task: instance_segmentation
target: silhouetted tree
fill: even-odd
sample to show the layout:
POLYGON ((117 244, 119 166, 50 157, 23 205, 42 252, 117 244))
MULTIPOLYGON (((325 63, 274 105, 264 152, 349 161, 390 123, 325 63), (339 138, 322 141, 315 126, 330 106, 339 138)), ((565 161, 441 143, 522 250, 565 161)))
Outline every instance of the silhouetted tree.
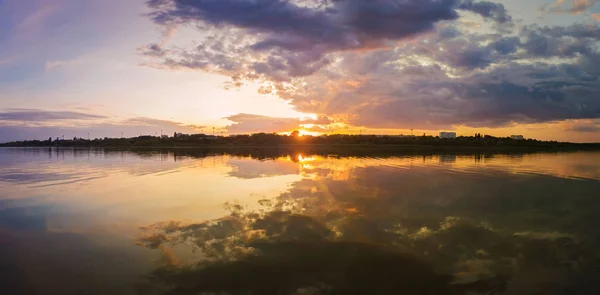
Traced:
MULTIPOLYGON (((416 137, 379 136, 371 135, 351 135, 335 134, 324 136, 318 136, 302 135, 301 140, 302 144, 335 145, 341 144, 350 145, 367 144, 371 145, 388 146, 398 145, 398 151, 410 147, 425 146, 450 148, 455 147, 499 147, 503 148, 514 147, 543 150, 554 149, 576 150, 591 149, 600 149, 600 144, 579 144, 551 141, 541 141, 529 139, 522 141, 518 141, 477 133, 469 137, 461 136, 455 139, 448 139, 442 140, 438 137, 425 135, 416 137)), ((65 147, 89 146, 100 147, 118 147, 155 146, 167 147, 172 146, 187 146, 226 145, 230 146, 253 145, 276 146, 283 144, 295 144, 300 142, 300 131, 295 130, 289 136, 272 133, 257 133, 250 135, 215 136, 202 134, 184 135, 179 134, 175 137, 165 138, 154 136, 141 136, 129 138, 111 138, 107 137, 94 139, 93 141, 87 141, 77 137, 72 140, 61 140, 58 136, 55 141, 49 138, 49 144, 65 147)), ((0 146, 42 146, 48 144, 44 141, 34 140, 0 143, 0 146)))

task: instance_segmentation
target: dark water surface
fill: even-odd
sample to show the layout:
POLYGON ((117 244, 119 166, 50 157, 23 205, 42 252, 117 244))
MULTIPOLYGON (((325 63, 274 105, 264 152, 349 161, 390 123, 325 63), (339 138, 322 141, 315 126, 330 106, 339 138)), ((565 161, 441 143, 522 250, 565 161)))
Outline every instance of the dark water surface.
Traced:
POLYGON ((592 152, 541 154, 402 154, 370 152, 292 151, 262 149, 240 150, 115 151, 96 149, 4 149, 0 150, 0 294, 600 294, 600 153, 592 152))

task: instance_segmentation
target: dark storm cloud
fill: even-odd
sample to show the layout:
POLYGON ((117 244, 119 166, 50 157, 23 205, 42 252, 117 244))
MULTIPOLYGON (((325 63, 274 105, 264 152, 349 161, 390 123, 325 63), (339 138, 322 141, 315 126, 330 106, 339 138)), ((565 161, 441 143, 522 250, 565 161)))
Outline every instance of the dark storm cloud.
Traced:
POLYGON ((542 27, 530 26, 523 29, 521 35, 524 40, 522 46, 527 56, 532 57, 539 57, 543 58, 556 57, 574 57, 580 55, 589 55, 598 52, 594 49, 596 41, 600 40, 600 27, 596 25, 573 25, 566 27, 542 27))
POLYGON ((512 59, 511 55, 517 51, 521 45, 520 37, 503 37, 496 34, 486 35, 468 34, 457 30, 453 27, 444 27, 437 30, 437 36, 430 41, 425 43, 419 43, 407 46, 399 47, 400 51, 407 55, 416 53, 436 60, 449 66, 458 71, 470 71, 478 69, 484 69, 493 64, 512 59))
POLYGON ((302 40, 310 40, 314 43, 323 43, 338 47, 348 47, 360 44, 352 44, 359 41, 353 33, 368 33, 386 37, 400 37, 430 28, 433 22, 443 19, 454 19, 458 17, 453 9, 454 1, 436 1, 440 7, 433 7, 424 1, 421 11, 415 11, 415 23, 400 26, 393 30, 388 25, 401 25, 403 20, 398 17, 412 12, 407 9, 402 10, 398 8, 414 8, 419 1, 410 1, 403 5, 394 5, 396 1, 361 1, 351 0, 334 2, 334 9, 326 10, 299 6, 294 2, 279 0, 261 0, 257 1, 241 0, 196 0, 192 1, 174 0, 150 0, 149 7, 157 9, 149 15, 158 24, 198 22, 219 26, 235 26, 268 34, 267 38, 254 45, 255 49, 264 49, 276 46, 288 49, 302 47, 302 40), (425 13, 437 12, 433 16, 425 13), (292 36, 287 38, 278 34, 292 36))
POLYGON ((504 55, 509 54, 515 53, 520 45, 520 41, 519 37, 503 37, 493 42, 493 43, 489 46, 499 53, 504 55))
POLYGON ((449 128, 453 125, 465 125, 473 127, 495 127, 506 126, 516 123, 534 123, 599 118, 600 114, 600 70, 596 65, 600 63, 600 55, 593 45, 598 39, 597 26, 574 25, 567 27, 527 27, 517 36, 469 34, 450 27, 440 28, 436 37, 394 48, 365 54, 347 52, 338 64, 338 85, 332 86, 331 76, 326 73, 303 79, 308 85, 279 95, 289 100, 301 111, 322 114, 332 117, 347 115, 350 125, 387 128, 407 127, 429 129, 449 128), (433 65, 422 65, 424 57, 434 61, 433 65), (344 81, 359 81, 350 88, 344 81), (545 63, 545 59, 554 59, 554 63, 545 63), (402 66, 398 66, 397 61, 403 61, 402 66), (405 58, 415 54, 417 58, 405 58), (324 87, 322 81, 328 81, 324 87))
POLYGON ((600 84, 597 76, 574 64, 547 65, 542 63, 528 64, 509 62, 481 72, 468 73, 458 77, 451 77, 438 65, 427 66, 416 64, 399 69, 388 62, 398 59, 404 52, 399 51, 391 53, 366 56, 353 55, 348 57, 352 65, 342 69, 346 73, 365 73, 360 75, 346 74, 341 80, 346 80, 346 76, 361 80, 354 88, 342 84, 334 94, 330 90, 333 85, 320 86, 312 81, 322 80, 324 77, 314 77, 307 81, 312 86, 301 91, 286 93, 282 95, 291 101, 300 111, 320 113, 332 117, 350 115, 348 121, 352 125, 379 128, 412 128, 433 129, 448 128, 454 125, 465 125, 475 127, 497 127, 510 125, 514 123, 533 123, 557 121, 568 119, 600 118, 600 84), (314 97, 324 97, 317 105, 314 97), (363 70, 358 65, 362 65, 369 70, 363 70), (389 79, 390 73, 395 79, 389 79))
POLYGON ((480 15, 485 18, 494 20, 499 23, 506 23, 512 21, 511 17, 508 13, 506 9, 502 4, 491 2, 475 2, 472 0, 464 0, 457 8, 470 11, 480 15))
POLYGON ((268 76, 276 80, 284 81, 291 77, 301 77, 311 75, 330 63, 331 61, 329 58, 325 57, 323 53, 316 51, 311 52, 304 52, 300 53, 290 52, 283 52, 279 54, 269 56, 265 62, 257 62, 252 65, 252 68, 256 74, 268 76))
POLYGON ((280 30, 286 32, 292 32, 302 35, 320 34, 322 29, 330 26, 326 12, 313 9, 300 7, 288 1, 278 0, 260 0, 256 1, 244 0, 151 0, 146 2, 149 7, 157 10, 149 14, 152 20, 159 24, 182 23, 200 21, 217 25, 231 25, 268 31, 280 30))
MULTIPOLYGON (((215 51, 213 39, 200 46, 196 50, 180 52, 174 56, 165 60, 165 66, 173 68, 187 68, 211 70, 223 73, 241 67, 255 75, 281 80, 310 75, 331 63, 328 53, 352 50, 388 47, 392 42, 414 36, 432 30, 437 22, 459 19, 458 10, 471 11, 487 19, 500 23, 510 22, 511 18, 502 4, 483 1, 476 2, 469 0, 375 0, 294 1, 274 0, 149 0, 148 5, 153 11, 149 15, 154 22, 161 25, 170 26, 174 24, 194 24, 209 29, 223 30, 234 28, 245 30, 242 34, 247 34, 255 37, 242 47, 246 51, 250 50, 266 55, 248 65, 248 60, 235 57, 241 48, 221 47, 215 51)), ((158 51, 150 45, 147 51, 151 55, 163 51, 158 51)))
POLYGON ((149 0, 147 5, 155 11, 149 14, 154 22, 163 25, 175 23, 199 23, 217 26, 233 26, 264 34, 264 38, 253 45, 254 49, 262 50, 275 47, 290 50, 305 50, 317 44, 323 44, 333 49, 361 48, 386 39, 397 40, 432 29, 435 23, 444 20, 453 20, 458 18, 457 10, 467 10, 500 23, 512 21, 503 5, 485 1, 475 2, 471 0, 410 0, 406 1, 390 0, 348 0, 324 1, 327 8, 303 6, 297 1, 269 0, 149 0))
POLYGON ((455 68, 464 69, 484 69, 493 64, 499 64, 503 62, 532 58, 538 59, 559 58, 575 58, 597 60, 598 52, 595 45, 600 39, 600 27, 596 25, 576 25, 564 27, 550 27, 528 26, 523 27, 517 36, 504 36, 497 34, 483 35, 460 32, 456 33, 454 27, 448 27, 438 30, 436 42, 430 42, 426 48, 421 45, 414 47, 408 47, 408 52, 422 52, 434 58, 455 68))
POLYGON ((286 100, 299 111, 317 114, 323 117, 313 121, 240 114, 227 118, 235 123, 228 127, 232 133, 289 131, 301 124, 328 125, 335 118, 351 125, 378 128, 409 128, 436 129, 460 125, 475 127, 493 127, 508 126, 514 123, 536 123, 600 118, 600 54, 597 45, 600 40, 600 26, 587 24, 547 27, 529 25, 510 32, 499 30, 474 31, 451 22, 459 18, 458 10, 473 12, 496 26, 516 26, 502 4, 487 1, 453 0, 398 1, 392 0, 287 1, 277 0, 155 0, 148 2, 153 11, 150 16, 158 25, 191 24, 207 29, 210 36, 193 49, 170 52, 163 61, 168 68, 190 68, 219 73, 233 78, 235 83, 251 80, 267 83, 259 91, 277 95, 286 100))
POLYGON ((105 116, 78 112, 68 111, 47 111, 31 109, 10 109, 6 111, 0 112, 0 121, 36 122, 52 121, 69 120, 84 120, 99 119, 108 118, 105 116))
MULTIPOLYGON (((568 36, 576 38, 591 38, 600 39, 600 32, 597 25, 591 24, 586 25, 582 24, 575 24, 568 26, 553 26, 551 27, 547 26, 541 27, 537 27, 540 33, 546 35, 554 37, 559 37, 568 36)), ((527 27, 530 31, 533 27, 527 27)))
POLYGON ((495 61, 492 56, 493 53, 490 48, 486 47, 475 47, 473 48, 469 48, 453 55, 447 55, 448 58, 450 58, 449 62, 455 67, 471 69, 481 68, 485 68, 491 64, 495 61))

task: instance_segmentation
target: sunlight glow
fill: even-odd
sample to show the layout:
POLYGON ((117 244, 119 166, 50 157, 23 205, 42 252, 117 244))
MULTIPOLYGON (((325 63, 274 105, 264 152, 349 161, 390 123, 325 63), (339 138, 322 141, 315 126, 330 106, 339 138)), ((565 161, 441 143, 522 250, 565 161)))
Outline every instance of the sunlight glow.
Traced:
POLYGON ((298 154, 297 159, 300 163, 302 163, 311 162, 316 160, 315 157, 306 157, 301 154, 298 154))
POLYGON ((302 130, 297 130, 300 132, 300 136, 308 135, 311 136, 319 136, 323 134, 319 132, 310 131, 301 129, 302 130))

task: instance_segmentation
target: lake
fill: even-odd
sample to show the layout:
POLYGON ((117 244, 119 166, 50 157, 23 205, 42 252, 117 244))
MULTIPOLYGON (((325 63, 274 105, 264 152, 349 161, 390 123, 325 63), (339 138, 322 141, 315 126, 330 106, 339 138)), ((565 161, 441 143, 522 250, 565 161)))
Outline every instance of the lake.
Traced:
POLYGON ((334 151, 269 149, 239 149, 122 150, 49 148, 1 148, 0 153, 0 269, 2 294, 600 294, 600 152, 504 154, 474 153, 420 154, 416 152, 334 151))

